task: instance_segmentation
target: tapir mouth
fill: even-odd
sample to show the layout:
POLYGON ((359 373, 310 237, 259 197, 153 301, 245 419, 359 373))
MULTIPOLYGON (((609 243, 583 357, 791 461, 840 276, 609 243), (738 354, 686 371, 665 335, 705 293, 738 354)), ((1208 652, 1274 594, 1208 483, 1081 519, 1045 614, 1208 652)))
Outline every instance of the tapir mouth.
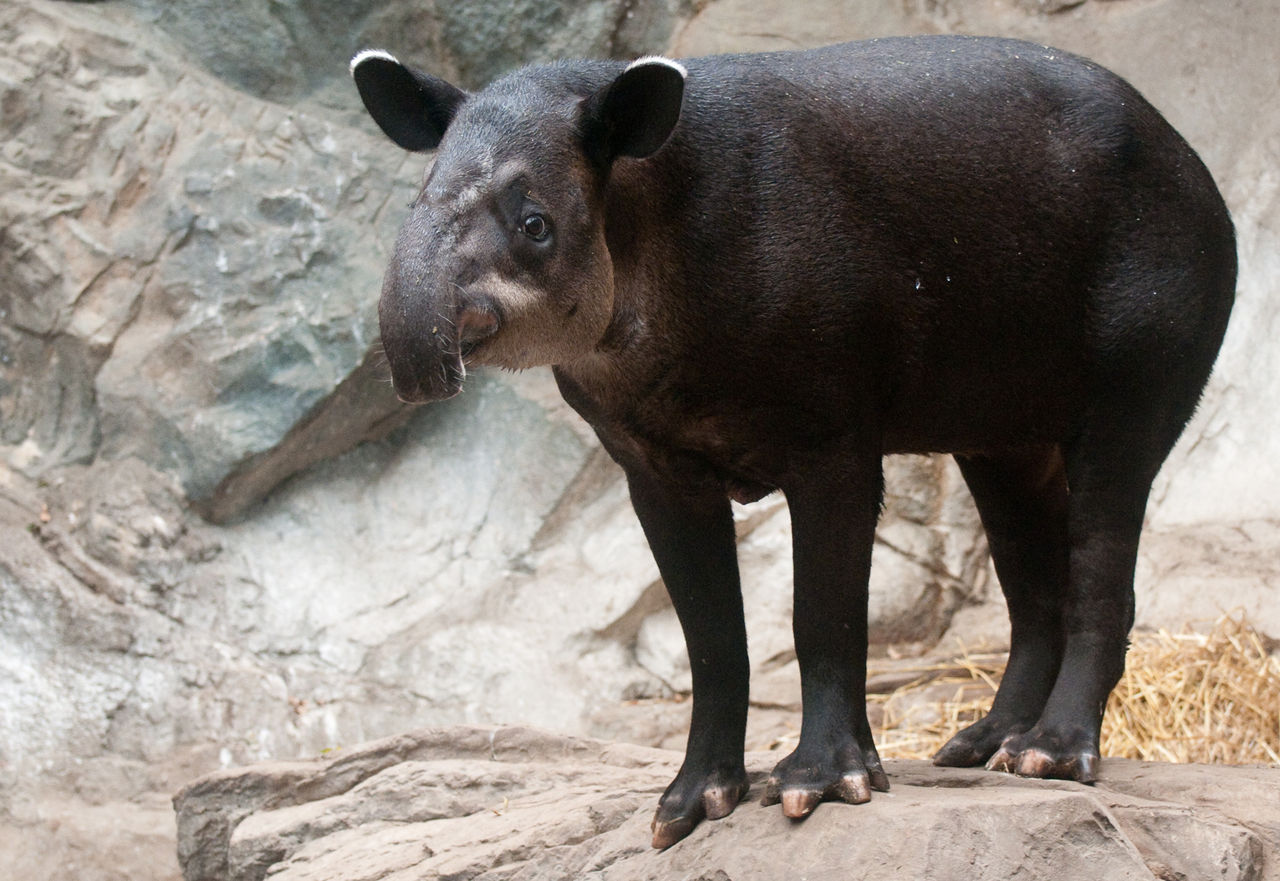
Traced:
POLYGON ((384 345, 391 369, 393 385, 400 400, 405 403, 418 404, 449 399, 460 393, 467 373, 466 364, 497 331, 500 324, 496 309, 485 305, 462 309, 452 323, 453 333, 445 334, 444 329, 450 322, 434 322, 430 335, 419 335, 406 339, 398 334, 384 335, 384 345))
POLYGON ((456 321, 460 357, 464 360, 472 356, 481 345, 495 335, 499 329, 500 321, 496 307, 487 300, 469 306, 460 311, 456 321))
POLYGON ((460 393, 466 374, 466 370, 460 352, 445 353, 435 365, 422 365, 426 369, 397 369, 397 361, 390 358, 393 386, 400 401, 406 404, 420 404, 446 400, 460 393))

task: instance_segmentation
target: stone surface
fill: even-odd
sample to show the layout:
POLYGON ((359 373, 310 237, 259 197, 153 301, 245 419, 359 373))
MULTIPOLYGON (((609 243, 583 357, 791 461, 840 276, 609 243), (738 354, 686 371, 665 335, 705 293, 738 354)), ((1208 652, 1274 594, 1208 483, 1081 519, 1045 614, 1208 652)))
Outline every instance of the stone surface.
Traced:
POLYGON ((926 878, 1000 881, 1020 877, 1072 879, 1210 879, 1263 881, 1280 877, 1280 770, 1169 765, 1107 760, 1097 786, 1023 779, 981 770, 935 768, 921 761, 887 761, 891 789, 864 805, 826 804, 800 823, 756 801, 776 754, 753 753, 747 758, 754 791, 726 820, 701 823, 689 837, 663 852, 650 849, 648 825, 659 795, 680 764, 680 753, 548 734, 525 728, 458 728, 416 731, 309 762, 270 763, 216 774, 191 783, 176 796, 181 862, 186 881, 371 881, 375 879, 687 879, 773 881, 784 867, 796 878, 926 878))
POLYGON ((397 221, 383 206, 412 192, 394 176, 404 158, 371 135, 244 95, 192 70, 162 39, 141 40, 121 8, 8 3, 0 23, 11 50, 0 68, 5 137, 0 173, 4 191, 6 279, 0 298, 3 313, 0 447, 11 465, 37 477, 68 463, 136 457, 175 476, 192 499, 202 499, 235 464, 275 443, 358 364, 374 337, 372 290, 378 289, 383 248, 397 221))
POLYGON ((472 89, 521 64, 571 56, 628 57, 662 48, 677 21, 694 6, 693 0, 589 0, 582 2, 511 0, 421 0, 412 3, 371 0, 280 0, 267 4, 243 0, 188 0, 180 4, 159 0, 122 0, 137 22, 165 34, 206 71, 252 95, 288 104, 313 97, 350 107, 346 60, 363 47, 379 46, 430 65, 435 73, 472 89))

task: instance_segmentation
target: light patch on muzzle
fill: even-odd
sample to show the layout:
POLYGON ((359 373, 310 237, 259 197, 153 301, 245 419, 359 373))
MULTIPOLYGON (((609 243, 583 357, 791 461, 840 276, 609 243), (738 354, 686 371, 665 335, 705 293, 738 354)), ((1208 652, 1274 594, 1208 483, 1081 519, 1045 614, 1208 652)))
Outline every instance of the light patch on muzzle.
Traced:
POLYGON ((509 314, 527 311, 537 304, 546 300, 546 294, 538 289, 505 277, 497 271, 490 270, 469 288, 496 302, 503 314, 509 314))
POLYGON ((480 340, 474 351, 466 357, 473 364, 481 364, 513 369, 521 369, 551 362, 547 357, 548 342, 564 331, 564 319, 553 321, 554 306, 544 291, 491 270, 467 288, 467 294, 478 301, 490 303, 502 320, 493 335, 480 340))

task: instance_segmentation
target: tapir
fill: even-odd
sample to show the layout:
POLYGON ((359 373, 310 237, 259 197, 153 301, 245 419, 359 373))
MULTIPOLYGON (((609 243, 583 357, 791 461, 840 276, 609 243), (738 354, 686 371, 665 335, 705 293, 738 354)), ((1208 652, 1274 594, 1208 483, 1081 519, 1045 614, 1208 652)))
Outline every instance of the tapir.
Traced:
POLYGON ((520 69, 470 93, 373 49, 355 56, 350 69, 372 119, 400 147, 437 152, 395 244, 380 296, 380 334, 397 394, 408 403, 450 398, 476 364, 518 369, 551 364, 560 391, 624 471, 632 502, 684 632, 692 674, 692 714, 684 763, 657 806, 652 844, 669 847, 701 821, 727 816, 749 790, 743 759, 749 665, 731 505, 783 492, 793 534, 795 648, 801 675, 802 720, 798 746, 773 769, 761 799, 798 819, 827 799, 861 804, 889 786, 865 712, 868 580, 886 454, 939 452, 954 455, 980 514, 1012 624, 1009 663, 989 713, 940 748, 937 765, 980 765, 1029 777, 1096 780, 1103 706, 1122 672, 1134 612, 1133 575, 1146 502, 1156 473, 1195 409, 1225 333, 1237 276, 1233 227, 1221 196, 1197 154, 1131 85, 1095 63, 1053 48, 1005 39, 937 36, 870 40, 806 51, 669 59, 562 62, 520 69))

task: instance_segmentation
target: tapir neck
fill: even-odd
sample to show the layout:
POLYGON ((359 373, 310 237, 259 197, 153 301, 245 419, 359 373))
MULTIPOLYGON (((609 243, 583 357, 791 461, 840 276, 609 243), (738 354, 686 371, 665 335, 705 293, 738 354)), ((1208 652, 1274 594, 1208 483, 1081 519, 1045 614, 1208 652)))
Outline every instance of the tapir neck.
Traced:
POLYGON ((670 173, 669 162, 655 158, 643 161, 619 160, 604 188, 602 210, 607 249, 613 277, 613 312, 607 330, 591 354, 561 367, 579 378, 584 385, 617 388, 619 383, 639 382, 658 365, 679 357, 687 341, 692 339, 702 322, 680 305, 689 270, 687 254, 675 232, 680 226, 669 221, 685 210, 659 180, 670 173), (654 289, 669 291, 674 297, 653 297, 654 289))
MULTIPOLYGON (((742 362, 741 350, 727 350, 725 328, 755 317, 765 319, 758 324, 762 345, 770 335, 768 315, 775 311, 778 292, 758 283, 755 251, 745 243, 753 218, 741 215, 741 204, 754 204, 749 144, 738 144, 716 151, 696 125, 681 125, 658 153, 644 160, 619 159, 613 167, 602 194, 602 215, 614 282, 614 310, 608 329, 593 353, 559 368, 593 398, 624 408, 653 388, 680 383, 680 372, 697 372, 705 383, 717 370, 742 362)), ((696 114, 696 94, 686 109, 696 114)))

